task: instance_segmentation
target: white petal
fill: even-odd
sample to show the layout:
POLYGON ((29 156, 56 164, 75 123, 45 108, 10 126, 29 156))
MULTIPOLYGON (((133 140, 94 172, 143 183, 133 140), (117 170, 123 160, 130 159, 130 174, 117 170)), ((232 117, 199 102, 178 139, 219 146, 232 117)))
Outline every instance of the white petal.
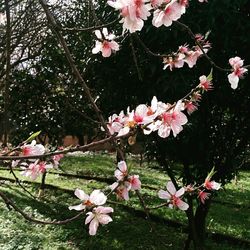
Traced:
POLYGON ((102 35, 100 31, 101 30, 95 30, 95 34, 98 39, 102 39, 102 35))
POLYGON ((180 210, 184 210, 183 211, 188 209, 189 207, 189 205, 183 201, 181 200, 180 199, 177 205, 180 210))
POLYGON ((113 213, 113 211, 114 211, 112 207, 106 207, 100 206, 96 208, 95 211, 96 213, 103 214, 113 213))
POLYGON ((158 194, 159 198, 163 199, 170 200, 171 196, 168 192, 163 190, 159 190, 158 194))
POLYGON ((87 224, 94 218, 94 214, 92 212, 88 212, 87 215, 88 215, 85 220, 85 226, 87 224))
POLYGON ((127 166, 125 161, 121 161, 118 163, 118 167, 121 172, 126 172, 127 170, 127 166))
POLYGON ((112 218, 108 215, 104 214, 102 214, 98 216, 98 221, 99 219, 100 224, 107 224, 112 221, 112 218))
POLYGON ((116 189, 119 184, 120 183, 117 182, 113 183, 113 184, 109 186, 112 191, 116 189))
POLYGON ((185 193, 185 189, 183 187, 177 191, 175 195, 176 197, 180 197, 181 196, 185 193))
POLYGON ((94 203, 96 205, 102 205, 106 202, 107 198, 104 194, 104 193, 99 190, 94 190, 91 194, 89 199, 91 203, 94 203))
POLYGON ((91 235, 95 235, 97 231, 99 225, 99 221, 95 218, 90 222, 89 229, 89 234, 91 235))
POLYGON ((89 195, 85 194, 85 192, 84 191, 77 188, 74 193, 80 200, 84 201, 89 199, 89 195))
POLYGON ((229 84, 230 83, 231 84, 231 88, 234 89, 236 89, 238 87, 239 77, 238 76, 234 74, 234 72, 228 75, 229 84))
POLYGON ((82 204, 78 204, 80 205, 70 206, 69 205, 69 210, 74 210, 79 211, 84 210, 86 206, 82 204))
POLYGON ((170 194, 175 195, 176 193, 176 189, 174 185, 170 180, 167 184, 167 189, 170 194))

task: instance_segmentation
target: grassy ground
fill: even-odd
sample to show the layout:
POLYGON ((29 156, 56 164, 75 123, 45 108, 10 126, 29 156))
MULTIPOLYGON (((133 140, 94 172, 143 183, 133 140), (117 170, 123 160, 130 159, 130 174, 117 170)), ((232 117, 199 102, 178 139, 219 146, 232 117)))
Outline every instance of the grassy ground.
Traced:
MULTIPOLYGON (((84 216, 78 220, 64 226, 38 225, 26 221, 14 211, 9 211, 4 204, 0 201, 0 249, 49 249, 132 249, 182 249, 186 236, 182 229, 169 226, 166 222, 150 222, 137 216, 129 210, 123 208, 119 205, 111 205, 114 209, 113 222, 108 225, 100 227, 97 236, 93 237, 89 236, 84 221, 84 216)), ((73 190, 78 187, 90 193, 93 188, 105 188, 107 183, 99 181, 64 177, 58 175, 48 174, 46 183, 56 186, 61 189, 47 189, 43 200, 36 201, 25 195, 20 187, 7 181, 1 182, 0 189, 5 192, 22 208, 28 213, 42 219, 64 219, 75 215, 75 211, 68 211, 68 205, 77 204, 78 200, 73 196, 73 190), (71 190, 72 192, 66 193, 62 189, 71 190)), ((237 183, 233 182, 227 186, 225 190, 220 191, 218 196, 210 211, 208 219, 208 228, 210 232, 217 232, 243 239, 250 239, 249 201, 250 193, 250 172, 242 172, 239 177, 237 183)), ((103 155, 92 155, 80 157, 66 157, 61 167, 62 172, 97 177, 112 178, 114 170, 114 158, 103 155)), ((156 188, 163 188, 168 178, 161 172, 146 165, 139 167, 136 160, 131 160, 129 164, 133 169, 133 173, 139 174, 142 182, 156 188)), ((159 216, 186 224, 185 213, 164 208, 153 212, 159 216)), ((238 249, 248 249, 241 246, 231 246, 226 242, 216 243, 209 239, 207 249, 223 250, 238 249)), ((142 193, 147 203, 156 204, 160 202, 156 195, 157 191, 144 187, 142 193)), ((137 209, 142 208, 134 195, 129 202, 123 203, 137 209)), ((24 184, 33 194, 37 194, 38 184, 24 184)), ((6 171, 0 171, 0 176, 11 178, 10 174, 6 171)))

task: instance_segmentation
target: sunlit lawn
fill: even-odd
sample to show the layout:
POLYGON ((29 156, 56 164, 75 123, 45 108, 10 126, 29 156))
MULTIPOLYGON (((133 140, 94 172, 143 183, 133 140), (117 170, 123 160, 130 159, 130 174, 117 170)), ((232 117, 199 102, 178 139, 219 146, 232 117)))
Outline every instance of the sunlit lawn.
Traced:
MULTIPOLYGON (((0 201, 0 249, 182 249, 187 235, 182 228, 175 228, 168 225, 166 221, 160 222, 148 221, 140 217, 120 205, 108 204, 114 208, 113 222, 99 228, 97 236, 93 237, 88 236, 87 228, 84 224, 84 216, 76 221, 63 226, 39 225, 28 222, 13 211, 9 211, 4 204, 0 201)), ((34 216, 43 219, 64 219, 75 215, 77 213, 68 210, 68 205, 77 204, 78 200, 73 195, 73 190, 78 187, 90 193, 95 188, 104 189, 108 184, 104 181, 70 178, 52 174, 47 174, 46 183, 56 186, 62 189, 46 189, 43 201, 34 201, 29 196, 24 194, 21 188, 7 181, 1 183, 0 189, 6 192, 23 209, 34 216), (63 189, 72 190, 64 193, 63 189)), ((218 232, 239 238, 250 239, 250 222, 249 211, 250 189, 250 172, 241 172, 237 185, 233 183, 227 185, 225 190, 221 190, 216 200, 225 202, 229 204, 213 203, 208 219, 208 227, 210 232, 218 232)), ((65 157, 61 168, 58 172, 92 176, 112 178, 115 166, 115 158, 104 155, 87 155, 79 157, 73 156, 65 157)), ((168 178, 165 174, 158 170, 150 167, 145 162, 141 168, 135 159, 131 159, 129 163, 134 174, 139 174, 142 182, 151 187, 163 188, 168 178)), ((186 218, 184 212, 163 208, 151 212, 165 219, 171 219, 186 224, 186 218)), ((161 201, 157 198, 157 190, 148 189, 146 185, 142 190, 142 194, 148 205, 160 204, 161 201)), ((208 239, 208 249, 248 249, 241 246, 231 246, 225 242, 218 244, 208 239)), ((122 203, 136 209, 142 209, 135 195, 131 195, 131 201, 122 203)), ((34 194, 38 193, 38 184, 24 184, 34 194)), ((8 172, 1 170, 0 176, 12 178, 8 172)), ((111 197, 114 202, 115 197, 111 197)))

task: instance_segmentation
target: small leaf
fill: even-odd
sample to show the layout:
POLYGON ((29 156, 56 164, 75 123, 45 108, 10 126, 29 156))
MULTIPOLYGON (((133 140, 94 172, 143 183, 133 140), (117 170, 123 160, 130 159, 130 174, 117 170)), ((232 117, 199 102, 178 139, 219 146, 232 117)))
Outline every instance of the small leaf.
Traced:
POLYGON ((215 168, 214 166, 208 175, 207 178, 209 179, 213 178, 211 177, 217 172, 213 169, 215 168))
POLYGON ((213 68, 211 68, 211 70, 208 76, 207 75, 207 80, 210 81, 214 80, 213 79, 213 68))
POLYGON ((26 141, 25 139, 25 143, 31 142, 33 140, 42 132, 40 131, 33 133, 26 141))

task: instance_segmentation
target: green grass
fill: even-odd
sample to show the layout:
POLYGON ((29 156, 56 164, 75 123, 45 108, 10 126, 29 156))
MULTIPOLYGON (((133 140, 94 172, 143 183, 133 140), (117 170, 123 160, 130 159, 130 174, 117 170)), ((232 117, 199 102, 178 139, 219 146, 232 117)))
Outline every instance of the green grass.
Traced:
MULTIPOLYGON (((69 224, 61 226, 39 225, 26 221, 13 210, 9 211, 4 203, 0 202, 0 249, 49 249, 155 249, 182 249, 187 235, 178 228, 173 228, 164 223, 149 222, 139 217, 118 205, 111 205, 114 209, 113 222, 98 229, 98 233, 94 238, 88 235, 87 228, 84 224, 84 216, 69 224)), ((77 187, 89 192, 96 188, 104 189, 108 183, 89 180, 63 177, 58 175, 47 174, 46 183, 65 189, 72 190, 72 193, 66 193, 59 189, 47 189, 43 201, 36 201, 24 194, 20 187, 6 181, 0 185, 0 189, 5 192, 23 209, 37 218, 44 219, 56 219, 61 220, 75 215, 77 213, 68 210, 68 205, 78 204, 78 199, 73 196, 73 190, 77 187)), ((249 239, 250 226, 249 213, 250 173, 242 172, 239 177, 237 185, 233 183, 228 185, 225 190, 220 192, 216 200, 226 202, 230 204, 213 203, 208 218, 208 227, 211 232, 218 232, 244 239, 249 239), (238 204, 235 208, 232 204, 238 204)), ((115 159, 106 155, 93 155, 80 157, 65 157, 61 167, 62 172, 66 173, 87 175, 112 178, 115 166, 115 159)), ((157 188, 163 188, 168 178, 165 174, 144 164, 141 168, 135 159, 131 159, 129 163, 134 174, 139 174, 143 184, 144 183, 157 188)), ((152 212, 164 218, 179 221, 186 225, 186 218, 184 212, 163 208, 152 212)), ((143 188, 142 194, 147 203, 154 205, 161 202, 157 197, 157 191, 143 188)), ((207 249, 223 250, 244 249, 243 247, 232 246, 223 242, 218 244, 209 239, 207 249)), ((135 195, 131 195, 131 200, 123 203, 138 209, 142 209, 135 195)), ((39 179, 33 184, 24 184, 33 194, 37 194, 39 179)), ((0 170, 0 176, 11 177, 8 171, 0 170)), ((18 176, 23 179, 17 171, 18 176)))

